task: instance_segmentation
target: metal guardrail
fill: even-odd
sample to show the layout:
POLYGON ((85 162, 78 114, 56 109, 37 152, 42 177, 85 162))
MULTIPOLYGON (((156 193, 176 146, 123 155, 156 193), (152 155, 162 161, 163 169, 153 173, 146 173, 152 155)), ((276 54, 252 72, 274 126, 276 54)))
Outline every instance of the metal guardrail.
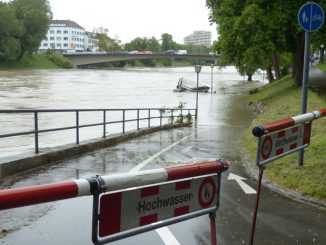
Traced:
POLYGON ((83 128, 103 126, 103 133, 102 137, 105 138, 107 134, 107 125, 112 124, 121 124, 121 131, 124 135, 126 131, 126 123, 131 122, 137 122, 136 130, 140 130, 140 121, 148 120, 147 127, 155 126, 150 122, 154 119, 159 119, 159 125, 156 126, 162 126, 164 117, 170 119, 170 123, 173 124, 175 118, 182 116, 190 115, 191 119, 194 115, 190 113, 197 110, 195 109, 164 108, 130 108, 126 109, 28 109, 6 110, 0 110, 0 114, 34 114, 34 128, 33 130, 18 132, 4 134, 0 134, 0 138, 4 138, 28 135, 34 134, 35 148, 35 153, 39 153, 39 134, 43 133, 76 129, 76 144, 79 144, 80 134, 80 129, 83 128), (39 124, 39 115, 46 113, 58 113, 56 112, 71 113, 75 113, 75 124, 70 126, 40 129, 39 124), (80 124, 80 112, 102 112, 102 120, 101 122, 86 124, 80 124), (122 120, 114 120, 110 121, 107 115, 110 112, 121 112, 122 120), (131 118, 126 118, 126 112, 130 111, 136 112, 136 116, 131 118), (143 111, 148 115, 143 115, 143 111), (157 114, 153 113, 154 110, 157 114))

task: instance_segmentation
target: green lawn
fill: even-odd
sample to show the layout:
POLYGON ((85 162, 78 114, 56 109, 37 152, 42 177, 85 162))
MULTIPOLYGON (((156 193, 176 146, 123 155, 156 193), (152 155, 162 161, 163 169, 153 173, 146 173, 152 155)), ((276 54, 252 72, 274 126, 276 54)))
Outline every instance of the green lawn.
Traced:
MULTIPOLYGON (((312 132, 311 143, 309 147, 305 149, 304 166, 298 166, 297 152, 267 164, 264 174, 269 180, 279 185, 296 191, 302 194, 311 196, 321 199, 326 200, 326 117, 313 121, 312 128, 312 132)), ((250 104, 261 102, 260 111, 263 113, 258 115, 252 123, 251 127, 247 129, 243 139, 245 143, 246 151, 252 159, 252 164, 255 164, 257 145, 257 138, 252 135, 251 131, 254 126, 261 125, 288 117, 299 115, 301 110, 301 88, 295 88, 292 77, 288 76, 281 80, 267 85, 259 89, 254 93, 250 94, 247 99, 250 104)), ((311 112, 322 108, 326 108, 326 101, 313 92, 309 90, 308 99, 307 112, 311 112)))
POLYGON ((15 69, 55 69, 60 68, 60 67, 48 59, 45 55, 34 54, 32 55, 26 55, 21 61, 17 62, 4 63, 0 63, 0 69, 8 70, 15 69))

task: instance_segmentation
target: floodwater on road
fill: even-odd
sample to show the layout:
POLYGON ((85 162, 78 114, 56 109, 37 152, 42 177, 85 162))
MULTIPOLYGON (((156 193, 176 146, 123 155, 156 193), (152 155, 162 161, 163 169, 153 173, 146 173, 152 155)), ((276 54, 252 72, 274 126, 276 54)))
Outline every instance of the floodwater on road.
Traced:
MULTIPOLYGON (((93 176, 97 174, 110 174, 120 172, 127 172, 138 164, 172 143, 190 135, 184 143, 159 157, 149 164, 148 168, 152 168, 212 158, 231 158, 238 154, 237 144, 231 139, 237 139, 245 127, 249 125, 253 117, 246 106, 244 98, 249 89, 261 86, 261 82, 246 82, 232 66, 220 70, 214 69, 213 82, 214 93, 199 93, 199 117, 195 128, 176 129, 169 132, 161 132, 115 146, 109 149, 103 149, 76 159, 67 160, 55 166, 42 168, 25 176, 21 176, 13 180, 12 187, 26 186, 93 176)), ((137 68, 122 70, 72 70, 0 72, 0 101, 2 109, 38 109, 103 108, 176 107, 181 102, 186 103, 186 108, 195 108, 195 92, 177 93, 173 91, 180 77, 196 82, 196 74, 193 67, 184 67, 180 68, 137 68)), ((0 239, 3 244, 37 243, 42 244, 90 244, 91 212, 92 199, 88 197, 68 200, 4 211, 0 213, 0 232, 9 234, 0 239)), ((184 244, 208 244, 209 238, 207 217, 203 217, 194 222, 188 221, 179 226, 173 226, 181 241, 188 241, 184 244), (183 230, 190 228, 190 234, 183 230)), ((33 151, 33 139, 30 144, 15 139, 10 143, 5 139, 0 139, 1 156, 7 156, 16 152, 33 151)), ((32 127, 34 122, 27 118, 22 118, 18 121, 13 119, 7 121, 2 118, 0 124, 5 125, 1 129, 1 133, 6 133, 11 130, 32 127)), ((128 240, 122 240, 116 244, 142 244, 145 238, 151 244, 162 244, 160 238, 149 232, 133 238, 132 243, 128 240)), ((200 85, 211 85, 211 67, 203 67, 199 77, 200 85)), ((59 140, 53 135, 57 145, 70 141, 66 134, 59 140)), ((42 147, 55 145, 52 138, 46 138, 42 143, 42 147)), ((263 76, 257 75, 254 80, 263 81, 263 76)), ((231 238, 243 241, 243 237, 231 238)), ((88 137, 99 137, 94 135, 88 137)))

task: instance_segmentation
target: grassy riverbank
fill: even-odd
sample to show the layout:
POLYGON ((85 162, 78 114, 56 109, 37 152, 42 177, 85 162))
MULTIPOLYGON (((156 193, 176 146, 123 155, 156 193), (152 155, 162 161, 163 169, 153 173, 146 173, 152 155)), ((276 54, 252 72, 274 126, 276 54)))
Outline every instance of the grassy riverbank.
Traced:
POLYGON ((28 54, 23 57, 20 61, 4 62, 0 63, 0 69, 5 70, 26 69, 55 69, 64 68, 68 69, 73 68, 73 66, 70 62, 69 60, 62 56, 53 52, 48 52, 45 54, 28 54))
POLYGON ((37 54, 33 54, 31 55, 27 55, 22 58, 23 59, 18 62, 12 62, 0 63, 0 69, 5 70, 26 69, 55 69, 62 68, 50 60, 46 55, 37 54))
MULTIPOLYGON (((267 164, 264 176, 271 181, 285 188, 297 191, 303 195, 307 195, 324 200, 326 200, 326 139, 326 117, 313 121, 312 128, 311 145, 305 149, 305 153, 304 166, 298 166, 296 153, 287 156, 267 164)), ((245 143, 246 151, 252 160, 252 164, 255 164, 257 145, 257 139, 251 133, 252 127, 282 119, 287 117, 301 114, 301 88, 295 88, 292 77, 288 76, 281 80, 265 86, 256 91, 256 93, 250 94, 247 99, 256 113, 257 117, 246 131, 243 139, 245 143)), ((309 90, 308 97, 307 113, 326 107, 326 100, 309 90)))

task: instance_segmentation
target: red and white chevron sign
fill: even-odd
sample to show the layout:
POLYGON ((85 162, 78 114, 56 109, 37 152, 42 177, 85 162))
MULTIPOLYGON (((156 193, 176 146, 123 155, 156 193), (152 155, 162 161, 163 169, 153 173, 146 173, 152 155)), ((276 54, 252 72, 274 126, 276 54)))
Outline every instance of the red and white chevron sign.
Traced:
POLYGON ((187 214, 197 211, 213 207, 217 205, 217 190, 218 186, 217 181, 217 175, 202 177, 174 182, 165 183, 158 185, 154 185, 146 187, 102 195, 100 198, 99 233, 99 237, 104 237, 124 231, 142 226, 187 214))
POLYGON ((287 152, 292 152, 296 149, 306 145, 307 147, 310 142, 311 126, 311 122, 299 125, 294 127, 271 133, 261 137, 259 148, 259 163, 261 164, 267 162, 271 159, 275 159, 282 156, 286 155, 287 152))

